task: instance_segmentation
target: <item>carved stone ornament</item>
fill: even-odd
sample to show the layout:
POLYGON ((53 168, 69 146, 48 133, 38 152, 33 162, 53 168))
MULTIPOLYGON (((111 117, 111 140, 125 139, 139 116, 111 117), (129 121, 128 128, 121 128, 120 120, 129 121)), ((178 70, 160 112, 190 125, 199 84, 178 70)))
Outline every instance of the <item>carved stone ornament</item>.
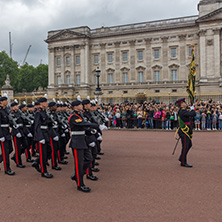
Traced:
POLYGON ((186 36, 188 36, 186 34, 183 34, 179 35, 179 38, 181 41, 186 40, 186 36))
POLYGON ((100 43, 100 46, 103 50, 105 48, 106 44, 107 43, 100 43))
POLYGON ((221 29, 217 28, 215 29, 213 29, 214 35, 219 35, 221 31, 221 29))
POLYGON ((147 44, 150 44, 152 40, 152 38, 146 38, 144 39, 147 44))
POLYGON ((136 40, 130 40, 129 42, 130 46, 135 46, 136 40))
POLYGON ((212 46, 213 44, 213 39, 208 39, 206 42, 207 46, 212 46))
POLYGON ((116 41, 118 42, 114 42, 115 47, 119 47, 121 43, 120 41, 116 41))
POLYGON ((167 42, 169 37, 168 36, 165 36, 161 37, 161 38, 163 42, 167 42))
POLYGON ((205 36, 206 32, 206 30, 200 30, 198 33, 199 36, 202 37, 200 36, 205 36))

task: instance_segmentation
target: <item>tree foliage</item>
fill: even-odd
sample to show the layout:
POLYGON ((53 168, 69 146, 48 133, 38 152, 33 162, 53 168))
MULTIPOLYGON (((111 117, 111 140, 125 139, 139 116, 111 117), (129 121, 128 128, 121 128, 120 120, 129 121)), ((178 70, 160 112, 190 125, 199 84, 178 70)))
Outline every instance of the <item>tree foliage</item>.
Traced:
POLYGON ((47 88, 48 82, 48 65, 42 64, 36 67, 32 66, 27 63, 22 66, 18 69, 18 63, 11 58, 6 54, 7 53, 3 51, 1 52, 0 53, 0 89, 5 83, 6 75, 9 74, 10 79, 12 87, 14 88, 15 92, 21 92, 24 90, 28 91, 26 92, 31 92, 36 89, 37 90, 40 86, 44 88, 44 89, 47 88))

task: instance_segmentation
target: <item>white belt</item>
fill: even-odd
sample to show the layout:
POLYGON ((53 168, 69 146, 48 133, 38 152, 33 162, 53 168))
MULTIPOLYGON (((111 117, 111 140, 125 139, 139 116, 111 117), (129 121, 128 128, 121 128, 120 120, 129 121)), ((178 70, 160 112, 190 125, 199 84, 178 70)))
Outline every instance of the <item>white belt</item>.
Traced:
POLYGON ((18 127, 23 127, 23 124, 17 124, 18 127))
POLYGON ((31 125, 26 125, 26 127, 31 127, 31 125))
POLYGON ((73 131, 72 130, 71 135, 85 135, 85 131, 73 131))
POLYGON ((48 126, 40 126, 41 129, 48 129, 48 126))
POLYGON ((58 125, 55 125, 51 128, 58 128, 58 125))
POLYGON ((1 124, 0 126, 3 127, 9 127, 9 124, 1 124))

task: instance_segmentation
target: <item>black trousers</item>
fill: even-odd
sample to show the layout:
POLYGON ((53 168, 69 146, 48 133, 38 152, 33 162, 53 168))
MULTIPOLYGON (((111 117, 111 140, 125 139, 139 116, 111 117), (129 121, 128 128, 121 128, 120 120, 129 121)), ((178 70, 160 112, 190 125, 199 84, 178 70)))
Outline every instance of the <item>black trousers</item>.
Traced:
POLYGON ((39 157, 35 160, 39 165, 40 163, 41 169, 41 173, 46 173, 47 171, 46 162, 47 164, 47 159, 50 158, 49 155, 51 151, 50 143, 48 142, 47 142, 44 144, 38 143, 39 153, 39 157))
POLYGON ((1 150, 2 150, 2 154, 0 156, 0 164, 3 160, 4 164, 4 168, 6 172, 7 171, 10 170, 10 166, 9 155, 12 151, 13 150, 12 145, 12 144, 11 140, 5 140, 4 142, 0 142, 1 150))
POLYGON ((92 161, 93 160, 91 151, 88 149, 72 149, 74 160, 75 170, 75 174, 77 181, 77 186, 84 186, 83 177, 86 172, 87 168, 89 168, 90 164, 92 161))
POLYGON ((60 137, 59 140, 60 141, 59 144, 59 148, 57 152, 58 156, 58 160, 61 161, 64 159, 64 155, 67 142, 66 137, 60 137))
POLYGON ((91 150, 92 157, 92 161, 87 169, 86 175, 87 174, 88 175, 92 175, 93 173, 92 172, 92 168, 96 167, 95 166, 95 159, 97 155, 97 147, 96 146, 94 147, 89 147, 90 152, 91 150))
POLYGON ((179 160, 181 161, 181 164, 186 164, 187 162, 187 155, 189 151, 192 146, 192 142, 189 138, 185 133, 184 134, 180 128, 178 132, 178 133, 181 139, 182 144, 182 148, 181 153, 179 160))
POLYGON ((59 141, 54 141, 53 138, 50 137, 51 153, 51 158, 52 166, 55 167, 57 166, 58 155, 57 151, 58 152, 59 145, 59 141))
POLYGON ((13 157, 16 162, 17 165, 22 165, 21 155, 22 153, 22 138, 19 138, 15 136, 13 136, 13 140, 15 149, 15 153, 14 153, 13 157))

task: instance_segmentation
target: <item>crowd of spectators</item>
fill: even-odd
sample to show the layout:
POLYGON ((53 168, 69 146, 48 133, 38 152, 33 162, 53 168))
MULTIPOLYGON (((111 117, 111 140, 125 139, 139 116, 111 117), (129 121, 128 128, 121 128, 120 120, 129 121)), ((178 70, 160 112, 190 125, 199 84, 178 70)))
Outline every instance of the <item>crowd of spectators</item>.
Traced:
MULTIPOLYGON (((109 128, 138 128, 159 129, 172 130, 178 127, 178 112, 179 108, 175 104, 171 103, 167 104, 163 103, 157 103, 154 101, 151 102, 145 102, 141 104, 137 103, 136 104, 125 102, 118 104, 109 104, 107 105, 103 104, 100 109, 109 120, 108 125, 109 128)), ((222 103, 213 101, 211 98, 207 101, 196 100, 195 105, 194 103, 196 115, 193 120, 193 124, 194 130, 222 130, 222 103)))

